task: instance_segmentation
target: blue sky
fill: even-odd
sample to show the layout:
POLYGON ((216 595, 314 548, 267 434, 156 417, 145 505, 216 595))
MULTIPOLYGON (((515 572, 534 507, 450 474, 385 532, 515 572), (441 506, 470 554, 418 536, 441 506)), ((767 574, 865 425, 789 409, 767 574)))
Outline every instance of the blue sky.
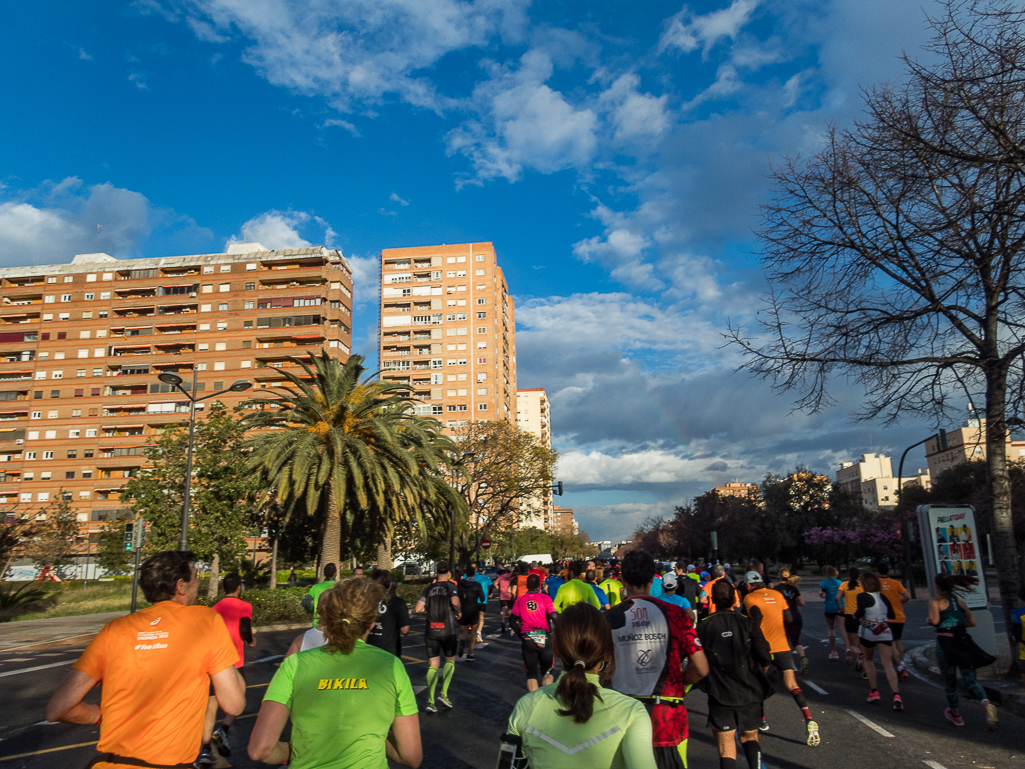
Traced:
POLYGON ((492 240, 518 302, 518 384, 549 389, 566 503, 594 538, 626 538, 637 524, 727 480, 755 480, 802 463, 832 475, 839 462, 870 450, 899 452, 932 430, 915 422, 888 429, 850 420, 863 395, 840 384, 836 407, 817 415, 792 413, 792 400, 739 372, 737 351, 722 348, 726 320, 750 324, 763 289, 754 234, 772 157, 816 152, 829 121, 848 124, 861 112, 860 87, 901 77, 901 50, 915 54, 926 38, 925 13, 935 5, 881 0, 706 0, 702 2, 531 3, 527 0, 155 0, 80 4, 42 0, 0 6, 0 27, 7 31, 0 61, 0 265, 67 262, 75 253, 102 251, 124 258, 221 251, 231 240, 257 240, 272 248, 314 243, 340 248, 354 264, 357 280, 356 351, 376 354, 376 254, 384 247, 492 240))

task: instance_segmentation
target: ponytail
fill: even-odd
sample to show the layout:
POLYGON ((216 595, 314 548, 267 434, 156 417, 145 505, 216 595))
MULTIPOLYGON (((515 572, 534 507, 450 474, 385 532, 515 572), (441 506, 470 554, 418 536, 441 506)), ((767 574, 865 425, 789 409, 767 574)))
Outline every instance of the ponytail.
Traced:
POLYGON ((387 597, 387 591, 377 582, 365 577, 352 577, 338 583, 334 587, 322 594, 318 602, 318 614, 323 625, 329 651, 341 651, 344 655, 352 652, 358 639, 362 638, 377 619, 379 603, 387 597))
POLYGON ((852 567, 849 571, 848 589, 852 590, 859 586, 859 569, 856 567, 852 567))
POLYGON ((556 690, 556 696, 564 707, 556 712, 561 716, 571 716, 576 723, 586 723, 593 714, 595 698, 602 699, 598 688, 586 678, 586 671, 601 666, 600 681, 605 684, 610 680, 614 669, 614 648, 609 626, 598 610, 588 604, 576 604, 565 609, 558 617, 555 624, 555 637, 564 672, 560 678, 556 690))

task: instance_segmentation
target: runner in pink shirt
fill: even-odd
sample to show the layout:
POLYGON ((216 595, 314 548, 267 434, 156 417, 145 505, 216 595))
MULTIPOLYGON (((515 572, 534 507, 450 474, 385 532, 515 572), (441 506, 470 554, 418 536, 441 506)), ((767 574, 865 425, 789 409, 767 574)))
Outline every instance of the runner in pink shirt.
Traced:
POLYGON ((521 637, 522 652, 527 678, 528 691, 535 691, 541 685, 547 685, 553 682, 554 650, 552 632, 557 614, 551 598, 540 592, 541 578, 536 574, 530 574, 527 578, 527 593, 517 598, 512 609, 510 620, 513 628, 521 637))
POLYGON ((500 632, 506 632, 509 628, 509 612, 513 603, 513 591, 515 587, 515 577, 508 570, 504 570, 495 580, 495 584, 499 590, 499 596, 501 611, 501 625, 500 632))

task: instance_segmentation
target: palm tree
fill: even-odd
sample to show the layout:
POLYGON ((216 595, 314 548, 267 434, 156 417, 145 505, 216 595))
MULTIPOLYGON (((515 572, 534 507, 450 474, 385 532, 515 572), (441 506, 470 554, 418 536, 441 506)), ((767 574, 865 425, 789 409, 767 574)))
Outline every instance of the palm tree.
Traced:
POLYGON ((421 477, 425 467, 435 467, 452 441, 439 435, 440 425, 433 419, 415 416, 403 385, 365 379, 364 356, 352 355, 344 365, 323 350, 310 363, 295 358, 307 374, 304 379, 282 370, 290 385, 277 386, 272 396, 249 401, 261 409, 247 418, 250 427, 265 428, 248 440, 252 451, 249 468, 261 474, 268 492, 273 494, 289 515, 301 502, 306 511, 324 511, 324 530, 319 567, 340 560, 343 537, 348 541, 360 535, 389 536, 396 519, 417 515, 425 487, 421 477))

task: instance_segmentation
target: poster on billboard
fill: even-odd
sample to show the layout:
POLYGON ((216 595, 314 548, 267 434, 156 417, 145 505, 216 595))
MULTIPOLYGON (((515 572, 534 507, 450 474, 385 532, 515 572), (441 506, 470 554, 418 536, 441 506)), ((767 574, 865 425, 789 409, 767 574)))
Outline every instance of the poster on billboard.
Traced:
POLYGON ((933 580, 937 573, 975 577, 980 581, 975 587, 961 594, 969 609, 985 609, 988 605, 981 559, 982 555, 973 509, 969 507, 947 507, 923 505, 918 510, 923 552, 931 594, 935 595, 933 580))

